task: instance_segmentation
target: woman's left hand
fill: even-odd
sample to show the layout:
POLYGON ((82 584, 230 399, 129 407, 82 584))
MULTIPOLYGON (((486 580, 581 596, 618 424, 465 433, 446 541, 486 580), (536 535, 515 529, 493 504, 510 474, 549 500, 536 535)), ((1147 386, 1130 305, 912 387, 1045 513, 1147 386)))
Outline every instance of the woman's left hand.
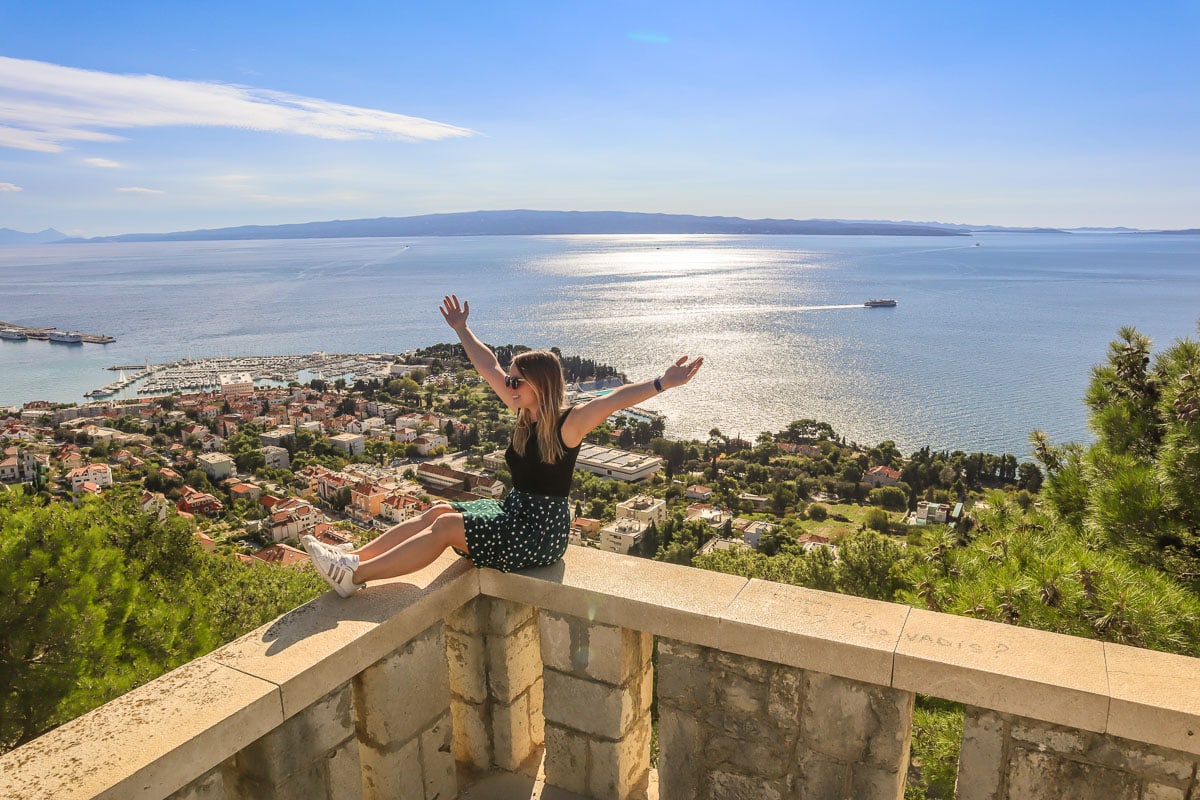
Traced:
POLYGON ((686 384, 694 377, 703 363, 703 357, 699 357, 688 363, 688 356, 683 356, 664 372, 660 380, 663 389, 672 388, 686 384))

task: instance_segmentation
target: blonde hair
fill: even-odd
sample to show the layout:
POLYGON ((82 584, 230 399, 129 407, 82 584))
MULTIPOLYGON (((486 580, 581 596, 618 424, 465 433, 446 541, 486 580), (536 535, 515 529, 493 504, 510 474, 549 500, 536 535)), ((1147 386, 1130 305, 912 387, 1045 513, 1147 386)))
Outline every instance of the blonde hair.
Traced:
MULTIPOLYGON (((545 463, 555 463, 563 457, 564 452, 558 432, 558 417, 565 403, 565 384, 559 360, 553 352, 541 350, 523 352, 514 357, 513 365, 534 390, 538 396, 537 418, 540 423, 537 430, 537 445, 541 460, 545 463)), ((527 409, 519 409, 512 442, 514 450, 524 457, 532 422, 527 409)))

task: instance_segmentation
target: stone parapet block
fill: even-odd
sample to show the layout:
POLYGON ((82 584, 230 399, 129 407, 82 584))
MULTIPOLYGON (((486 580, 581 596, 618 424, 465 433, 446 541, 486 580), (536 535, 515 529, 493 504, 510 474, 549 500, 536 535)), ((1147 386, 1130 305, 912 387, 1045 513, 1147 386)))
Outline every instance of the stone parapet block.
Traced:
POLYGON ((280 686, 285 717, 289 717, 312 704, 334 686, 341 685, 394 650, 398 644, 410 640, 478 595, 477 570, 465 560, 448 553, 421 571, 398 578, 371 583, 370 588, 344 600, 330 592, 214 652, 211 657, 220 663, 280 686))
POLYGON ((397 650, 363 670, 353 681, 357 717, 357 734, 366 751, 384 757, 425 730, 436 720, 449 713, 450 691, 442 625, 438 623, 397 650))
POLYGON ((355 734, 351 689, 348 684, 336 689, 237 753, 234 759, 234 770, 244 779, 254 784, 269 787, 282 787, 295 772, 307 771, 314 760, 326 756, 355 734))
POLYGON ((269 682, 227 667, 211 657, 203 657, 180 667, 0 757, 0 798, 27 800, 159 800, 188 785, 284 722, 278 687, 269 682))
POLYGON ((1108 679, 1102 642, 913 608, 908 614, 896 652, 892 686, 906 690, 1089 731, 1104 732, 1109 710, 1108 679))
POLYGON ((1182 798, 1196 796, 1200 756, 1101 733, 1089 732, 969 706, 966 711, 958 783, 960 800, 1048 800, 1069 797, 1081 800, 1145 800, 1149 798, 1182 798))
POLYGON ((1104 647, 1111 701, 1107 729, 1110 734, 1200 755, 1200 660, 1192 658, 1107 643, 1104 647))
POLYGON ((910 609, 906 606, 752 579, 721 615, 717 649, 759 659, 885 686, 891 684, 894 653, 910 609))
POLYGON ((540 609, 578 617, 592 621, 717 647, 720 615, 748 582, 745 578, 717 573, 705 573, 701 582, 692 568, 604 552, 584 547, 569 547, 563 559, 552 566, 515 573, 503 573, 490 569, 479 569, 480 592, 486 595, 533 605, 540 609))
POLYGON ((540 636, 542 661, 545 666, 560 672, 618 686, 648 667, 653 649, 653 637, 647 632, 592 622, 576 617, 544 611, 540 616, 540 636))

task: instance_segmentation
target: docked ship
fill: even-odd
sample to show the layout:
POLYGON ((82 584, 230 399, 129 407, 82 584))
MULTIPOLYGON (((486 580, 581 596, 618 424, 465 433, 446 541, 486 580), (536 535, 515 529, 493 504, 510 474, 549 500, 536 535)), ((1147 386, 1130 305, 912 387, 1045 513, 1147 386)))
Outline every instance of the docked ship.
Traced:
POLYGON ((865 301, 863 305, 868 308, 889 307, 893 307, 897 306, 897 300, 888 298, 886 299, 872 299, 865 301))
POLYGON ((18 341, 22 341, 27 340, 28 336, 24 331, 15 329, 2 329, 0 332, 0 339, 18 341))
POLYGON ((68 344, 78 344, 82 343, 82 335, 77 332, 65 332, 57 330, 53 330, 48 333, 49 341, 54 342, 68 344))

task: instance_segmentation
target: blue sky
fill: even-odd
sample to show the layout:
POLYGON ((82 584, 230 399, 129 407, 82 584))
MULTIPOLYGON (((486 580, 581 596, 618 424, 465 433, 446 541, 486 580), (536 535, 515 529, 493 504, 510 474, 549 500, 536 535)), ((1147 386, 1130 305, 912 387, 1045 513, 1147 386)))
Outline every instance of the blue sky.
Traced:
POLYGON ((619 210, 759 217, 925 220, 1002 225, 1200 227, 1200 3, 740 2, 605 2, 283 3, 57 2, 46 4, 3 0, 0 10, 0 227, 94 235, 491 209, 619 210))

